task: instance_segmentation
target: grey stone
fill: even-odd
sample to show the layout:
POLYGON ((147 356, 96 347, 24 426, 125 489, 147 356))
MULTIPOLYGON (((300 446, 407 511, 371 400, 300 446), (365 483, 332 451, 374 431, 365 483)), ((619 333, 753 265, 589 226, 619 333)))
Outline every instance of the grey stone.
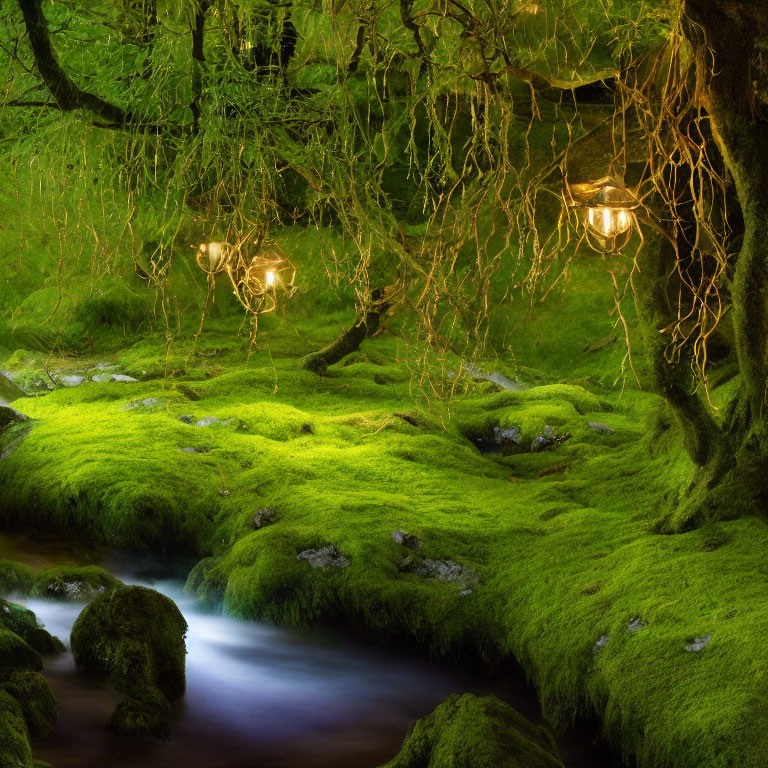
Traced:
POLYGON ((522 435, 520 428, 503 429, 499 427, 494 427, 494 440, 499 447, 503 449, 516 447, 520 444, 522 435))
POLYGON ((202 428, 210 426, 216 424, 220 424, 224 423, 222 420, 214 416, 204 417, 196 421, 194 425, 202 428))
POLYGON ((140 381, 138 379, 127 375, 121 374, 111 374, 111 381, 116 382, 130 382, 132 383, 140 381))
POLYGON ((513 381, 504 375, 498 372, 487 373, 471 365, 467 365, 467 370, 474 379, 491 382, 506 390, 515 391, 519 391, 523 389, 521 385, 513 381))
POLYGON ((140 400, 133 401, 125 405, 123 409, 129 410, 140 407, 146 407, 150 408, 164 405, 164 401, 159 398, 151 397, 140 400))
POLYGON ((72 387, 81 385, 85 380, 85 376, 77 374, 72 374, 68 375, 63 375, 58 377, 62 385, 66 387, 72 387))
POLYGON ((444 583, 461 583, 465 588, 479 582, 479 577, 472 569, 450 560, 444 560, 406 558, 399 568, 403 571, 416 574, 426 578, 433 578, 444 583))
POLYGON ((208 427, 216 424, 226 426, 231 424, 236 421, 234 418, 226 420, 213 416, 204 417, 194 422, 194 426, 202 428, 208 427))
POLYGON ((600 652, 608 643, 610 638, 608 634, 604 634, 597 640, 593 648, 593 652, 596 654, 600 652))
POLYGON ((614 430, 607 425, 597 422, 593 422, 588 422, 588 427, 598 434, 603 435, 613 434, 614 430))
POLYGON ((537 436, 533 441, 530 449, 532 453, 536 453, 546 449, 556 447, 571 438, 571 433, 566 433, 562 435, 557 435, 551 426, 545 424, 541 435, 537 436))
POLYGON ((461 596, 468 596, 473 594, 473 590, 468 588, 460 591, 459 594, 461 596))
POLYGON ((189 453, 202 454, 209 453, 211 449, 203 447, 183 447, 179 449, 182 452, 189 453))
POLYGON ((319 569, 330 567, 339 568, 347 568, 350 564, 349 560, 343 555, 339 551, 335 546, 329 544, 317 549, 308 549, 301 552, 296 557, 297 561, 307 561, 312 568, 319 569))
POLYGON ((187 424, 192 424, 194 420, 194 416, 187 414, 186 414, 179 417, 179 420, 187 424))
POLYGON ((712 637, 711 633, 704 636, 694 638, 693 642, 692 642, 686 646, 686 652, 699 652, 705 648, 710 644, 712 637))
POLYGON ((403 530, 396 530, 398 531, 393 531, 391 535, 394 541, 399 544, 413 550, 418 550, 423 546, 423 542, 419 538, 414 535, 410 534, 403 530))
POLYGON ((230 495, 230 491, 224 488, 220 488, 218 492, 220 496, 225 497, 229 496, 230 495))
POLYGON ((627 632, 633 633, 644 630, 648 626, 639 619, 638 617, 633 617, 629 622, 627 626, 627 632))
POLYGON ((266 507, 258 510, 254 515, 252 521, 252 527, 257 530, 274 521, 278 511, 273 508, 266 507))
POLYGON ((92 376, 92 382, 98 383, 102 383, 110 381, 111 377, 109 374, 101 373, 92 376))

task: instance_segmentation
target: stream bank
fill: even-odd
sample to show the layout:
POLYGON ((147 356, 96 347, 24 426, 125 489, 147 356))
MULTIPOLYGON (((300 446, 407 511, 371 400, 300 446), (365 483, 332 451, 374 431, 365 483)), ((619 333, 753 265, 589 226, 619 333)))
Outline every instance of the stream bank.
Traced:
MULTIPOLYGON (((515 674, 482 681, 474 674, 426 662, 414 653, 387 652, 329 632, 288 630, 201 611, 193 598, 183 592, 183 579, 173 577, 184 562, 101 552, 97 556, 82 547, 61 542, 40 543, 25 535, 0 535, 0 556, 21 561, 37 568, 99 562, 124 582, 147 585, 171 597, 181 608, 188 623, 187 693, 172 711, 171 738, 168 742, 132 743, 104 731, 104 724, 122 695, 77 673, 67 641, 71 627, 84 604, 42 599, 24 600, 49 631, 67 642, 67 653, 47 659, 44 672, 60 704, 60 714, 52 733, 34 743, 36 757, 59 768, 97 768, 102 766, 156 768, 181 765, 198 768, 374 768, 388 762, 400 747, 408 727, 454 693, 496 694, 531 720, 538 721, 540 708, 533 692, 515 674)), ((566 768, 611 768, 611 758, 590 740, 591 727, 567 733, 559 745, 566 768)))

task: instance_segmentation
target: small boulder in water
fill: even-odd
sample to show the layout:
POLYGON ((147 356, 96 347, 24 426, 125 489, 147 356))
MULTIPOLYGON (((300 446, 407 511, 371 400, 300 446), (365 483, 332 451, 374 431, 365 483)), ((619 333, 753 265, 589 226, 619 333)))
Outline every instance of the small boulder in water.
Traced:
POLYGON ((26 565, 15 561, 7 560, 0 560, 0 595, 7 597, 13 595, 17 595, 26 596, 30 589, 35 578, 35 573, 33 569, 26 565))
POLYGON ((555 755, 555 744, 550 734, 543 728, 535 726, 514 709, 494 696, 479 697, 472 694, 453 694, 429 715, 417 721, 411 729, 399 754, 382 768, 442 768, 452 766, 459 768, 564 768, 555 755))
POLYGON ((97 566, 62 566, 43 570, 37 574, 30 590, 30 596, 58 600, 83 601, 89 601, 104 592, 120 586, 121 582, 104 569, 97 566))
POLYGON ((36 616, 31 610, 11 602, 0 599, 0 626, 19 636, 29 646, 40 655, 47 655, 58 654, 64 650, 64 646, 58 638, 50 634, 38 621, 36 616))
POLYGON ((170 703, 185 693, 186 621, 176 605, 171 599, 151 589, 137 586, 121 586, 99 596, 84 609, 73 626, 71 637, 71 646, 78 668, 89 675, 105 681, 128 696, 114 711, 107 724, 109 729, 126 736, 145 739, 154 736, 167 739, 169 731, 170 703))

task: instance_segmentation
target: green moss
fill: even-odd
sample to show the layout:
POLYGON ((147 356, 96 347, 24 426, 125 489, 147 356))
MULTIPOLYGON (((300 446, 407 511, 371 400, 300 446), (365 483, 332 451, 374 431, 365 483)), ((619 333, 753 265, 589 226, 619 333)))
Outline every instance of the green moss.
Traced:
MULTIPOLYGON (((26 440, 3 462, 0 484, 6 522, 74 531, 120 547, 188 550, 205 559, 189 578, 189 590, 239 616, 294 625, 330 623, 355 625, 382 642, 410 640, 438 659, 461 659, 472 653, 492 663, 514 654, 539 690, 548 720, 560 726, 581 715, 602 715, 608 737, 626 744, 646 768, 762 767, 761 746, 768 719, 754 703, 763 699, 763 682, 759 672, 768 602, 760 554, 768 544, 768 525, 748 518, 680 536, 664 537, 651 532, 690 481, 692 467, 653 396, 628 389, 620 396, 605 386, 548 383, 525 390, 484 393, 477 387, 448 403, 420 398, 405 376, 407 354, 398 338, 368 339, 350 366, 338 365, 324 378, 297 369, 296 362, 322 333, 308 324, 306 339, 274 319, 247 364, 233 338, 209 333, 205 357, 197 357, 190 344, 175 345, 172 354, 195 363, 184 383, 200 399, 192 399, 170 381, 86 385, 23 401, 23 410, 35 419, 26 440), (505 456, 481 455, 467 438, 494 425, 523 428, 528 438, 548 424, 573 436, 556 450, 505 456), (479 574, 467 595, 459 583, 442 583, 401 569, 411 551, 391 540, 394 530, 406 530, 424 542, 420 557, 457 562, 479 574), (350 561, 347 568, 314 569, 296 555, 332 543, 350 561), (254 531, 253 514, 264 506, 281 510, 274 523, 254 531), (375 383, 376 370, 391 365, 402 371, 385 386, 375 383), (712 633, 711 643, 698 653, 685 650, 692 640, 712 633), (179 419, 217 417, 222 423, 200 428, 179 419), (125 408, 143 398, 159 398, 158 408, 125 408), (597 434, 588 422, 606 423, 615 433, 597 434), (648 626, 635 634, 625 628, 634 617, 648 626), (605 634, 610 641, 596 654, 594 645, 605 634)), ((149 337, 123 354, 135 364, 163 368, 164 339, 149 337)), ((153 717, 129 701, 125 707, 125 731, 138 730, 153 717)), ((577 367, 585 371, 603 352, 578 352, 570 345, 568 355, 584 354, 577 367)))
POLYGON ((84 601, 91 600, 106 590, 110 590, 120 586, 121 582, 104 569, 97 566, 59 566, 52 568, 46 569, 36 574, 30 590, 31 596, 50 599, 84 601))
POLYGON ((40 625, 34 613, 26 608, 0 599, 0 624, 16 634, 26 642, 29 646, 42 655, 54 654, 63 651, 64 647, 60 640, 49 633, 40 625))
POLYGON ((11 630, 0 628, 0 669, 5 671, 14 670, 41 670, 43 665, 40 655, 16 633, 11 630))
POLYGON ((9 768, 29 768, 33 763, 28 731, 21 707, 17 700, 4 691, 0 689, 0 764, 9 768))
POLYGON ((52 729, 58 715, 58 703, 45 677, 38 672, 29 670, 23 671, 5 672, 0 675, 0 687, 7 693, 14 697, 19 704, 30 735, 34 738, 46 736, 52 729))
POLYGON ((30 589, 34 580, 34 571, 29 566, 10 560, 0 560, 0 594, 5 596, 18 595, 26 595, 30 589))
POLYGON ((544 729, 535 727, 511 707, 492 696, 481 697, 466 694, 451 696, 429 715, 417 721, 411 730, 400 753, 383 768, 491 768, 563 768, 563 764, 553 755, 553 741, 544 729))
POLYGON ((121 703, 110 718, 109 727, 127 736, 145 737, 151 734, 162 738, 167 736, 170 708, 168 703, 182 696, 185 689, 185 644, 186 622, 172 600, 151 589, 133 586, 116 588, 99 596, 84 609, 73 626, 71 644, 76 663, 83 672, 108 682, 119 691, 128 694, 129 699, 121 703))
POLYGON ((163 739, 169 738, 170 704, 161 691, 155 688, 148 688, 142 694, 141 699, 129 697, 120 702, 108 719, 106 726, 108 730, 129 738, 139 740, 148 740, 153 737, 163 739))

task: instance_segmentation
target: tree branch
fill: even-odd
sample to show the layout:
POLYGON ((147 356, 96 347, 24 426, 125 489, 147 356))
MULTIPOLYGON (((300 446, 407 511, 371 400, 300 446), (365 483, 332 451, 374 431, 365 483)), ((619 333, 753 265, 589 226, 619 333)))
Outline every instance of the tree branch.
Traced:
POLYGON ((59 64, 52 46, 47 20, 42 10, 41 0, 18 0, 19 6, 22 12, 27 32, 39 73, 60 109, 66 112, 84 108, 110 123, 122 125, 131 121, 133 117, 121 108, 106 101, 100 97, 79 88, 59 64))
POLYGON ((351 353, 358 349, 363 340, 377 331, 382 317, 391 306, 390 302, 384 299, 384 290, 375 288, 371 295, 371 304, 361 317, 351 326, 340 334, 336 340, 321 350, 305 357, 302 362, 302 367, 315 373, 322 375, 330 365, 338 362, 351 353))

